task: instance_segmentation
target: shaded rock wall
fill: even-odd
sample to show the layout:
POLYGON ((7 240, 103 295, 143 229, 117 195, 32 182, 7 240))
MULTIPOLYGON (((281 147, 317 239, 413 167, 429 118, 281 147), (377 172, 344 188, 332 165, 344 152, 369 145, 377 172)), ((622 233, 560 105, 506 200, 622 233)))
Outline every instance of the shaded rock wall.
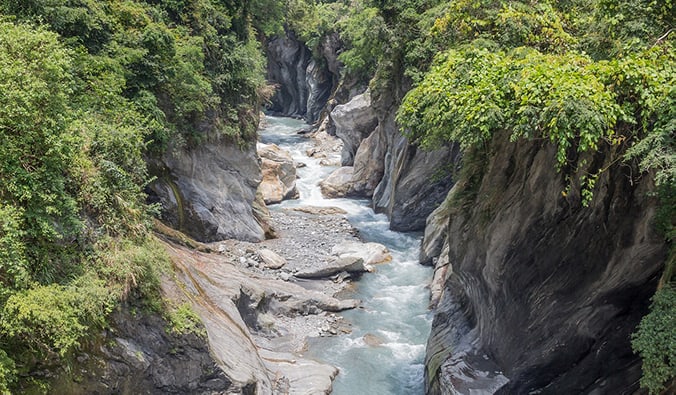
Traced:
POLYGON ((154 197, 162 203, 162 219, 174 228, 185 232, 199 241, 208 242, 232 238, 250 241, 259 241, 265 238, 262 221, 257 218, 252 207, 256 198, 256 191, 261 179, 261 171, 254 143, 242 148, 236 144, 223 140, 205 143, 195 148, 185 149, 165 155, 161 161, 155 161, 153 173, 160 175, 150 188, 154 197))
POLYGON ((458 149, 452 146, 444 147, 434 151, 423 151, 412 145, 401 133, 395 121, 398 100, 395 98, 404 94, 392 88, 372 98, 368 90, 365 94, 356 96, 347 104, 335 107, 330 116, 336 126, 336 136, 340 137, 344 144, 342 159, 343 165, 353 165, 353 173, 347 195, 352 196, 372 198, 374 210, 387 214, 390 219, 390 227, 395 230, 408 231, 423 230, 427 216, 442 202, 453 184, 452 173, 460 157, 458 149))
POLYGON ((318 120, 337 82, 338 70, 337 61, 333 55, 337 49, 332 50, 333 46, 339 45, 335 38, 329 37, 325 39, 321 48, 322 60, 314 59, 310 50, 302 43, 296 39, 293 33, 289 32, 287 36, 273 39, 267 44, 267 77, 269 82, 277 86, 277 90, 266 109, 276 115, 304 118, 309 123, 313 123, 318 120))
POLYGON ((194 394, 218 394, 232 391, 232 383, 211 357, 206 339, 195 334, 177 335, 167 330, 168 323, 156 315, 141 313, 132 314, 126 309, 115 313, 112 320, 112 328, 104 333, 101 339, 97 340, 99 344, 80 354, 73 366, 69 367, 67 374, 60 375, 51 385, 50 392, 65 394, 163 394, 173 393, 194 394))
MULTIPOLYGON (((651 220, 654 211, 646 180, 633 181, 629 167, 614 165, 599 178, 593 202, 585 209, 574 192, 564 196, 563 176, 555 171, 555 150, 550 144, 538 142, 508 143, 508 136, 495 136, 488 157, 472 159, 478 163, 484 161, 482 178, 464 188, 455 188, 446 208, 437 212, 429 223, 438 229, 428 229, 423 247, 423 258, 448 267, 437 271, 437 281, 443 287, 428 344, 426 360, 426 389, 428 394, 465 393, 473 388, 491 393, 512 394, 540 393, 545 394, 582 393, 627 394, 637 389, 641 363, 630 349, 630 334, 646 311, 665 256, 664 241, 654 232, 651 220), (484 379, 474 383, 461 379, 479 371, 485 372, 484 379), (445 255, 433 259, 443 249, 445 255)), ((590 159, 602 165, 606 158, 600 154, 590 159)))

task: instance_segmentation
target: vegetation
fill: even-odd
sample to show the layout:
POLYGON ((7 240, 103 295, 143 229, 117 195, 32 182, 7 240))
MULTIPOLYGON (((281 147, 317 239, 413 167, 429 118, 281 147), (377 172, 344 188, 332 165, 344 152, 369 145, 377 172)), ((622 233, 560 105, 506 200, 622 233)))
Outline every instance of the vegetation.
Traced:
MULTIPOLYGON (((143 299, 149 308, 162 308, 158 292, 160 273, 168 267, 166 254, 151 234, 155 207, 146 204, 144 189, 151 178, 146 166, 147 158, 221 138, 240 144, 249 144, 255 137, 261 89, 264 85, 264 59, 257 40, 257 32, 270 32, 282 26, 270 12, 269 1, 250 2, 199 0, 0 0, 0 195, 0 393, 19 391, 28 384, 30 372, 41 366, 66 363, 81 349, 91 332, 106 326, 109 314, 123 301, 143 299)), ((194 330, 194 314, 182 306, 169 316, 178 332, 194 330)))

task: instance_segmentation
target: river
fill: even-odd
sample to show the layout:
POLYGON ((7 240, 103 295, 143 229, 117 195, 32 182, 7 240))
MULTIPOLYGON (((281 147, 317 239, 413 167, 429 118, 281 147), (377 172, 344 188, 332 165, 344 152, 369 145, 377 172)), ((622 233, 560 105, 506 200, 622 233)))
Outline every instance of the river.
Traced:
POLYGON ((298 135, 298 131, 307 126, 303 121, 287 118, 267 117, 267 126, 261 133, 260 142, 265 143, 274 143, 290 152, 295 161, 305 163, 305 167, 299 168, 297 184, 301 198, 270 206, 272 210, 295 206, 328 206, 339 207, 348 212, 347 218, 360 233, 362 239, 383 244, 392 252, 393 261, 376 266, 376 272, 363 275, 350 294, 342 296, 363 300, 360 308, 341 313, 352 325, 352 333, 345 335, 315 338, 309 341, 309 349, 306 355, 336 366, 341 370, 333 385, 333 395, 371 394, 378 395, 393 394, 412 395, 424 393, 423 376, 425 347, 431 324, 432 316, 428 308, 429 292, 427 288, 432 274, 431 268, 420 265, 417 260, 421 237, 421 233, 403 233, 389 230, 389 223, 386 215, 373 213, 368 200, 343 199, 324 199, 317 184, 331 173, 336 167, 321 166, 318 159, 308 157, 305 152, 313 144, 308 138, 298 135), (370 345, 365 342, 365 335, 369 340, 370 345))

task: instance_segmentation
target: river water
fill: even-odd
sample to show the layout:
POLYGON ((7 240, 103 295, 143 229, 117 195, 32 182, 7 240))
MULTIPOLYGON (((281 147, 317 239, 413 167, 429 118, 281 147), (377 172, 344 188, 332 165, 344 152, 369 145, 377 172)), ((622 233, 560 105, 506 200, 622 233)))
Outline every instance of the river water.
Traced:
POLYGON ((352 333, 344 335, 311 339, 307 355, 339 367, 340 372, 333 385, 335 395, 371 394, 376 395, 397 394, 408 395, 423 394, 423 365, 426 341, 430 331, 432 316, 428 309, 429 292, 426 286, 430 282, 432 270, 419 264, 417 260, 421 237, 421 233, 402 233, 389 230, 389 222, 385 215, 373 213, 368 200, 342 199, 323 199, 317 184, 331 173, 336 167, 321 166, 318 159, 308 157, 305 152, 313 143, 296 132, 307 126, 304 122, 289 118, 267 117, 267 126, 261 133, 260 142, 265 143, 274 143, 290 152, 295 161, 305 163, 306 167, 299 168, 297 184, 301 199, 288 201, 269 207, 273 209, 302 205, 339 207, 347 211, 347 217, 353 226, 359 230, 362 239, 383 244, 388 247, 394 259, 390 262, 376 266, 376 272, 363 275, 354 288, 354 293, 344 296, 363 300, 360 308, 340 313, 352 326, 352 333), (369 340, 370 345, 365 342, 365 335, 369 340))

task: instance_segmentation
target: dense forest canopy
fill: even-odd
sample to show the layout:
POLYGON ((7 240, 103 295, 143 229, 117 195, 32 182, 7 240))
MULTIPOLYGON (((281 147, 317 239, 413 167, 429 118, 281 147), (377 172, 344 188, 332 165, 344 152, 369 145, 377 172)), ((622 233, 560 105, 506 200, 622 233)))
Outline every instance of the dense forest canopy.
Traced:
MULTIPOLYGON (((154 157, 221 138, 248 145, 255 137, 259 107, 266 93, 262 42, 291 29, 316 55, 323 39, 337 33, 344 44, 340 57, 346 74, 369 82, 375 97, 397 84, 405 93, 397 118, 404 134, 424 148, 457 141, 465 150, 480 150, 497 131, 507 131, 512 139, 547 139, 557 146, 556 166, 585 202, 592 199, 596 177, 608 169, 585 161, 586 152, 604 152, 652 177, 661 203, 657 221, 672 244, 676 181, 674 13, 672 1, 642 0, 493 1, 391 0, 0 0, 0 245, 0 393, 26 385, 27 373, 40 363, 60 363, 75 354, 89 333, 106 325, 106 316, 123 300, 137 296, 157 301, 158 274, 167 261, 150 232, 156 207, 147 204, 143 190, 150 178, 146 163, 154 157)), ((651 313, 644 321, 633 343, 644 359, 644 386, 655 392, 676 373, 674 319, 673 252, 651 313)))

